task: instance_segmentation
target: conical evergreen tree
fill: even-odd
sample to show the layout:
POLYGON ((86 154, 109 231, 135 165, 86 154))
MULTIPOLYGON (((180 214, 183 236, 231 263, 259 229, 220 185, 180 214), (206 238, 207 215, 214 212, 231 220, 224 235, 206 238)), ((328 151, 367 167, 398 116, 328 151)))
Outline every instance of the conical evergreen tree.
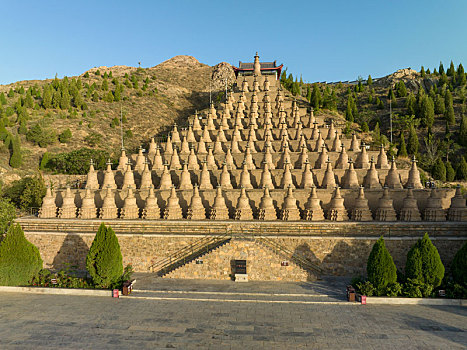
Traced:
POLYGON ((11 167, 16 168, 20 167, 22 164, 22 158, 20 146, 20 140, 18 135, 15 135, 17 136, 13 139, 12 146, 12 152, 9 163, 11 167))
POLYGON ((43 263, 38 248, 27 240, 21 227, 18 223, 10 226, 8 231, 0 245, 0 285, 17 286, 21 286, 28 285, 28 283, 33 277, 37 275, 42 268, 43 263))
POLYGON ((442 158, 438 158, 438 159, 434 165, 432 170, 432 174, 435 179, 443 181, 446 181, 446 168, 444 162, 440 159, 442 158))
POLYGON ((373 81, 371 75, 368 75, 367 84, 371 86, 373 83, 373 81))
POLYGON ((417 280, 424 283, 432 285, 434 287, 438 287, 441 283, 444 276, 445 269, 443 265, 437 249, 431 241, 427 233, 425 233, 424 237, 417 242, 408 252, 406 266, 406 277, 417 280))
POLYGON ((409 135, 407 149, 408 153, 412 155, 416 155, 418 152, 419 143, 417 134, 414 126, 412 125, 411 124, 409 131, 409 135))
POLYGON ((453 101, 451 92, 448 90, 446 91, 445 100, 445 113, 444 113, 446 121, 451 125, 454 125, 455 121, 455 116, 453 106, 453 101))
POLYGON ((467 163, 464 157, 461 156, 461 159, 458 165, 456 173, 456 178, 459 180, 467 180, 467 163))
POLYGON ((456 173, 452 165, 448 160, 445 165, 446 169, 446 181, 450 182, 454 181, 456 173))
POLYGON ((385 294, 387 286, 396 282, 397 278, 396 267, 390 254, 385 245, 383 237, 380 237, 373 247, 367 262, 367 270, 368 280, 372 283, 376 290, 377 295, 381 295, 385 294))
POLYGON ((401 133, 400 142, 400 144, 398 152, 398 157, 406 157, 408 156, 406 146, 404 133, 401 133))
POLYGON ((108 288, 118 281, 123 272, 122 257, 118 240, 114 232, 110 226, 106 227, 104 223, 102 223, 92 243, 86 259, 86 267, 94 283, 98 286, 104 288, 108 288))
POLYGON ((467 288, 467 241, 462 247, 456 254, 452 262, 451 266, 451 270, 454 281, 459 284, 463 285, 467 288))
POLYGON ((458 138, 459 144, 464 145, 462 146, 467 146, 467 116, 463 115, 465 116, 462 116, 459 132, 459 136, 458 138))

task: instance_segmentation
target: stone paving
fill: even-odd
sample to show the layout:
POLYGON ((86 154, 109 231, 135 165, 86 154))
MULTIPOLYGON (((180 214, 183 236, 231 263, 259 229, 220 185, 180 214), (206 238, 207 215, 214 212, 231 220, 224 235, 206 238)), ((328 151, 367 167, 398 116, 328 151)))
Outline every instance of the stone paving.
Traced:
MULTIPOLYGON (((467 349, 467 308, 444 306, 374 306, 343 302, 341 294, 333 293, 332 287, 326 296, 324 287, 321 293, 309 285, 286 283, 266 283, 244 284, 213 281, 198 282, 195 286, 189 281, 174 281, 161 279, 157 288, 135 291, 135 296, 117 299, 101 297, 88 297, 0 293, 0 349, 171 349, 399 349, 467 349)), ((337 286, 346 281, 323 281, 337 286)), ((150 286, 148 277, 146 286, 150 286)))

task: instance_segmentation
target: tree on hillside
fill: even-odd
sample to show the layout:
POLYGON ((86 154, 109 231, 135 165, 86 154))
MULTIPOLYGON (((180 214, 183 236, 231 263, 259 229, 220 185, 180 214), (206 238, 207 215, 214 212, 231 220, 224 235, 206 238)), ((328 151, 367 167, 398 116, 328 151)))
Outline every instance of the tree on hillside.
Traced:
POLYGON ((417 109, 417 102, 415 96, 411 93, 410 92, 406 100, 407 115, 416 115, 417 109))
POLYGON ((315 110, 319 110, 320 105, 321 101, 321 93, 319 88, 317 84, 315 83, 313 86, 311 95, 311 99, 310 101, 311 105, 315 110))
POLYGON ((463 156, 459 157, 461 158, 456 171, 456 178, 459 180, 467 180, 467 163, 464 157, 463 156))
POLYGON ((400 97, 406 97, 407 95, 407 90, 404 82, 401 80, 396 84, 397 96, 400 97))
POLYGON ((446 181, 446 168, 444 162, 440 159, 442 158, 438 158, 434 165, 432 169, 432 175, 436 180, 445 181, 446 181))
POLYGON ((400 138, 400 144, 398 152, 398 157, 406 157, 408 156, 406 146, 404 133, 402 131, 400 138))
POLYGON ((407 150, 410 155, 415 155, 418 153, 419 143, 418 137, 414 126, 412 124, 409 130, 409 136, 408 141, 407 150))
POLYGON ((454 181, 456 173, 453 167, 452 166, 451 162, 447 161, 445 165, 446 169, 446 181, 450 182, 454 181))
POLYGON ((441 95, 437 94, 434 101, 435 105, 434 104, 435 113, 438 114, 444 114, 445 110, 445 101, 443 97, 441 95))
POLYGON ((446 72, 447 76, 451 76, 452 77, 456 72, 454 65, 452 60, 451 59, 450 66, 447 70, 446 72))
POLYGON ((422 79, 423 78, 425 77, 426 73, 424 67, 425 66, 421 66, 421 70, 420 71, 422 79))
POLYGON ((466 76, 464 70, 464 69, 461 63, 460 63, 457 70, 458 82, 459 85, 462 86, 466 84, 466 76))
POLYGON ((354 101, 351 95, 348 96, 346 111, 345 116, 345 117, 347 121, 352 122, 354 121, 353 111, 353 107, 354 101))
POLYGON ((445 99, 445 110, 444 115, 446 120, 450 125, 454 125, 455 121, 455 117, 453 105, 453 100, 451 92, 448 90, 446 90, 445 99))
POLYGON ((12 152, 9 163, 12 168, 19 168, 22 164, 22 157, 21 152, 19 135, 15 135, 17 136, 13 139, 12 146, 12 152))
POLYGON ((373 83, 373 81, 371 75, 368 75, 367 84, 371 86, 373 83))
POLYGON ((389 100, 391 100, 393 104, 396 100, 396 97, 392 88, 390 88, 388 94, 388 96, 387 96, 389 100))
POLYGON ((465 116, 462 116, 459 132, 459 135, 458 140, 459 144, 464 145, 462 146, 467 146, 467 116, 463 115, 465 116))
POLYGON ((431 128, 434 122, 434 105, 433 101, 430 96, 424 95, 422 99, 419 115, 422 122, 422 125, 431 128))
POLYGON ((441 60, 439 66, 438 71, 440 75, 443 74, 445 74, 443 63, 442 64, 441 60))

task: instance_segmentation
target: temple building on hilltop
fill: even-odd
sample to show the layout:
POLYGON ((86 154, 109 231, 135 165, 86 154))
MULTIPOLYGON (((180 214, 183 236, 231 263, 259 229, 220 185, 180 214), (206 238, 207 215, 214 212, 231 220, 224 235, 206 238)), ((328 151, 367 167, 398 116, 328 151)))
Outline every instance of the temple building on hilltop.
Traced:
POLYGON ((277 66, 276 61, 272 62, 259 62, 259 57, 257 51, 253 63, 247 63, 239 61, 239 67, 232 66, 236 77, 247 76, 260 76, 262 75, 275 76, 276 80, 280 78, 281 72, 283 65, 277 66))

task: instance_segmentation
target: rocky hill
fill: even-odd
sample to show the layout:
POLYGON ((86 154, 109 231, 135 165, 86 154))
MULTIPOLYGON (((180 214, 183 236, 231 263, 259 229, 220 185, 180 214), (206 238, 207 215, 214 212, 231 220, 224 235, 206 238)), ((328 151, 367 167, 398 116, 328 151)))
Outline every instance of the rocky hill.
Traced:
POLYGON ((107 151, 111 155, 117 155, 121 146, 121 135, 123 132, 125 148, 134 149, 154 135, 164 135, 169 127, 175 122, 181 125, 186 125, 187 117, 196 111, 204 108, 209 104, 210 90, 212 88, 212 98, 217 101, 225 86, 225 78, 229 76, 232 83, 233 70, 224 62, 214 67, 203 64, 191 56, 176 56, 156 66, 149 68, 138 68, 125 66, 99 67, 90 69, 79 76, 60 79, 21 81, 12 84, 0 86, 0 137, 4 142, 0 142, 0 175, 4 184, 38 170, 42 156, 47 152, 51 155, 71 151, 85 147, 107 151), (18 137, 22 158, 21 164, 15 168, 11 167, 12 143, 18 137))

